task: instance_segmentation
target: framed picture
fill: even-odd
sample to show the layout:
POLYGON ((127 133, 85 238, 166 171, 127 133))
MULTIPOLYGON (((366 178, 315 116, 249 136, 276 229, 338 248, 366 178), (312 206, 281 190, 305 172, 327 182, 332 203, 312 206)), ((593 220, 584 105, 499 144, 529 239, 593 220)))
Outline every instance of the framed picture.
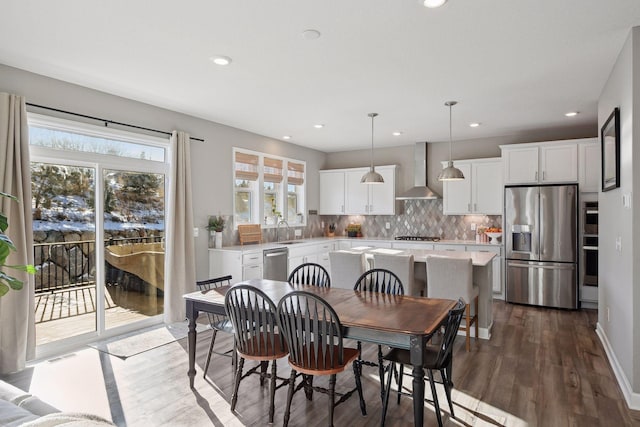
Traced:
POLYGON ((601 149, 602 175, 602 191, 608 191, 620 187, 620 127, 619 108, 615 108, 604 124, 601 129, 601 149))

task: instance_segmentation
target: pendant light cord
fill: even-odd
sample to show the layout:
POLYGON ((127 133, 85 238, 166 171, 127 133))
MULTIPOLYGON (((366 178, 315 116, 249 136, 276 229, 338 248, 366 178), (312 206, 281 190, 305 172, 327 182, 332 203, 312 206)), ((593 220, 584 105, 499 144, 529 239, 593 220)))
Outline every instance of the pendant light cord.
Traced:
POLYGON ((449 106, 450 114, 450 118, 449 135, 450 139, 449 144, 449 161, 451 164, 452 160, 452 105, 450 102, 449 106))
POLYGON ((373 160, 374 140, 374 115, 372 115, 371 118, 372 123, 371 124, 371 130, 372 128, 371 135, 371 170, 373 170, 373 160))

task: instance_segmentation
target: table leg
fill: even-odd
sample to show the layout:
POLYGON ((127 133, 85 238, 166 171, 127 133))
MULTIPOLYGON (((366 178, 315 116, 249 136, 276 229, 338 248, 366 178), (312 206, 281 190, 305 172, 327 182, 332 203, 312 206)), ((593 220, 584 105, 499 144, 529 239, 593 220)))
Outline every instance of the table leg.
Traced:
POLYGON ((190 388, 194 389, 194 379, 196 374, 195 365, 196 339, 196 321, 198 313, 193 306, 193 302, 187 300, 186 305, 186 313, 188 321, 188 350, 189 368, 187 372, 189 379, 190 388))
POLYGON ((425 346, 424 336, 411 336, 410 341, 410 357, 413 368, 412 374, 413 376, 413 393, 414 423, 415 426, 422 426, 424 417, 424 380, 423 357, 423 353, 425 346))

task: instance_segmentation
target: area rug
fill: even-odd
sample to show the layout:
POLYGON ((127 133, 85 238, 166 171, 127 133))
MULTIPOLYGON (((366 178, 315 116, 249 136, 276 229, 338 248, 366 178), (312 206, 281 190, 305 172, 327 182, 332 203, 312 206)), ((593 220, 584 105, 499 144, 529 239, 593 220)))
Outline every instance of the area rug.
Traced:
MULTIPOLYGON (((123 336, 116 337, 111 339, 88 344, 88 346, 100 351, 124 360, 128 358, 165 345, 187 337, 188 330, 187 324, 181 324, 164 325, 151 329, 147 329, 123 336)), ((198 324, 197 329, 197 333, 207 330, 207 326, 198 324)))

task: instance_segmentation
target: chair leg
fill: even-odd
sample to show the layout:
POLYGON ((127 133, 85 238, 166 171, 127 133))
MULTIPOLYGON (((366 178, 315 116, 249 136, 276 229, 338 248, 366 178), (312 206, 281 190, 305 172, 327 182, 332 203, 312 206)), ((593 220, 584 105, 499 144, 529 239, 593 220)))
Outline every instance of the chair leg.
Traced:
POLYGON ((214 345, 217 333, 217 329, 213 329, 212 339, 211 340, 209 348, 203 376, 204 377, 206 378, 207 373, 210 362, 210 360, 212 356, 214 345))
POLYGON ((405 365, 401 364, 400 365, 397 384, 398 384, 397 403, 399 406, 401 396, 402 386, 404 374, 404 366, 405 365))
POLYGON ((451 392, 451 384, 445 373, 445 369, 440 369, 440 373, 445 390, 449 405, 451 416, 451 418, 455 418, 454 410, 452 401, 451 392))
POLYGON ((238 361, 236 373, 234 381, 234 387, 232 395, 231 411, 234 411, 237 403, 239 385, 242 375, 242 371, 244 363, 244 358, 240 357, 239 361, 238 361))
POLYGON ((352 365, 353 367, 356 385, 358 393, 360 406, 362 415, 365 416, 366 414, 366 405, 363 396, 361 380, 361 365, 355 360, 352 365))
POLYGON ((440 409, 439 405, 435 386, 435 382, 433 377, 433 373, 431 369, 430 369, 428 370, 427 371, 431 389, 432 393, 433 401, 435 408, 435 410, 439 426, 442 427, 443 425, 440 409))
POLYGON ((284 416, 283 427, 287 427, 290 417, 290 412, 292 400, 294 392, 295 385, 296 371, 292 369, 291 372, 289 382, 285 412, 284 416))
POLYGON ((471 307, 470 304, 466 304, 465 311, 465 315, 466 343, 466 351, 469 352, 470 350, 470 333, 471 329, 470 322, 471 319, 470 312, 471 307))
POLYGON ((264 386, 265 378, 266 380, 268 366, 268 362, 263 361, 261 362, 260 363, 260 385, 261 387, 264 386))
POLYGON ((479 301, 478 303, 479 297, 476 297, 475 300, 475 313, 474 311, 475 319, 475 337, 476 341, 478 340, 479 332, 478 313, 479 301))
POLYGON ((381 403, 384 399, 385 389, 384 379, 384 375, 385 371, 382 350, 382 346, 378 345, 378 365, 379 371, 380 387, 380 391, 381 403))
MULTIPOLYGON (((395 370, 395 363, 391 362, 389 368, 389 372, 385 389, 385 392, 383 400, 383 407, 381 421, 381 427, 385 426, 389 397, 393 375, 395 370)), ((398 398, 399 400, 399 395, 398 398)))
POLYGON ((313 397, 313 381, 314 377, 311 375, 303 375, 303 382, 305 391, 305 395, 307 399, 307 400, 311 401, 313 397))
POLYGON ((269 418, 269 423, 273 423, 274 415, 275 390, 276 389, 277 367, 276 360, 272 360, 272 369, 270 381, 270 395, 269 418))
POLYGON ((333 427, 333 420, 335 404, 335 392, 336 374, 331 374, 329 380, 329 397, 328 401, 329 417, 329 427, 333 427))

